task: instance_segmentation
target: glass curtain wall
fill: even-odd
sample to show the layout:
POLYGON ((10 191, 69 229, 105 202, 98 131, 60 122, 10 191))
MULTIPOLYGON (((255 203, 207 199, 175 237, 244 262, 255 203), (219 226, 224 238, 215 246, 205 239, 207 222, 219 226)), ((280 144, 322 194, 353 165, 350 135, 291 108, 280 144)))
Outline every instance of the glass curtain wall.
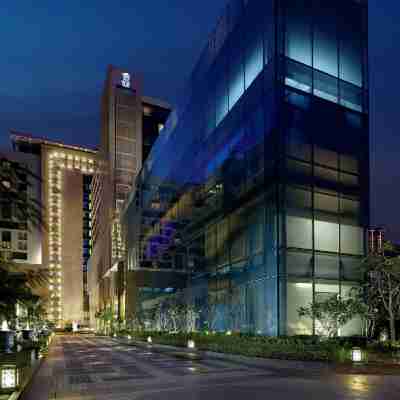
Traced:
MULTIPOLYGON (((284 186, 282 200, 285 216, 284 255, 281 261, 281 279, 286 290, 281 306, 281 329, 283 333, 296 334, 323 333, 318 321, 299 319, 297 311, 299 307, 337 295, 347 297, 359 280, 357 267, 365 250, 365 240, 364 227, 368 225, 368 160, 369 156, 367 115, 368 110, 366 62, 367 12, 365 5, 350 1, 324 2, 302 0, 294 2, 286 1, 281 3, 282 23, 281 42, 283 56, 282 64, 285 84, 282 128, 285 138, 284 186)), ((343 328, 340 335, 361 334, 360 321, 354 320, 343 328)))
MULTIPOLYGON (((136 181, 136 189, 124 214, 125 221, 135 221, 135 228, 127 228, 128 267, 132 269, 172 270, 191 271, 184 297, 202 310, 198 326, 216 330, 230 329, 272 335, 282 334, 311 333, 319 329, 315 321, 300 320, 297 315, 298 307, 333 294, 347 295, 357 281, 356 266, 364 252, 363 228, 368 222, 368 162, 367 89, 365 60, 366 42, 366 7, 354 1, 328 1, 323 8, 317 0, 287 1, 236 0, 229 3, 199 60, 189 81, 181 104, 169 119, 155 144, 136 181)), ((348 334, 359 329, 354 321, 341 334, 348 334)), ((169 296, 177 296, 177 291, 172 286, 169 296)), ((150 303, 155 306, 157 296, 152 294, 150 303)))

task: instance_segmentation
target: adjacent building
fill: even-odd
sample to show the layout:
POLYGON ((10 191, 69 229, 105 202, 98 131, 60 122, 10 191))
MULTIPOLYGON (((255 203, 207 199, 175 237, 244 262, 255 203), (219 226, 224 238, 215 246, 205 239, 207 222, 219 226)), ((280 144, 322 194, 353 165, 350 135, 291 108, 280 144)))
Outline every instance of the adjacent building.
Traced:
MULTIPOLYGON (((216 330, 235 330, 273 335, 322 333, 318 321, 299 319, 297 308, 336 295, 346 297, 359 280, 358 266, 367 249, 365 229, 369 224, 369 129, 368 124, 367 1, 343 0, 277 0, 231 0, 221 17, 192 74, 180 106, 170 117, 138 175, 135 186, 122 215, 125 239, 129 292, 134 303, 130 312, 150 311, 160 307, 165 300, 184 295, 186 301, 202 309, 198 325, 216 330)), ((340 331, 341 336, 360 333, 360 321, 353 320, 340 331)))
POLYGON ((4 260, 10 260, 24 267, 35 269, 42 269, 42 232, 40 206, 41 204, 41 183, 40 179, 41 169, 40 157, 35 154, 26 154, 7 151, 2 153, 1 166, 3 185, 8 185, 18 193, 21 200, 21 205, 13 204, 6 198, 0 196, 0 235, 1 243, 0 250, 1 254, 0 257, 4 260), (20 210, 22 206, 29 204, 28 210, 20 210), (10 176, 10 181, 6 180, 7 176, 10 176))
MULTIPOLYGON (((47 297, 47 305, 48 319, 54 322, 56 326, 61 327, 74 322, 83 325, 88 323, 87 272, 87 262, 91 252, 92 241, 91 236, 91 178, 95 169, 96 151, 79 146, 68 145, 43 138, 36 137, 17 132, 11 132, 11 138, 14 150, 14 157, 21 159, 34 159, 36 167, 35 171, 40 179, 40 189, 38 194, 42 207, 44 228, 41 232, 41 254, 37 256, 43 267, 49 270, 50 276, 47 297)), ((29 251, 30 244, 28 239, 27 247, 29 251)))
POLYGON ((148 155, 154 142, 165 123, 170 111, 168 104, 162 101, 143 96, 142 91, 142 81, 139 75, 111 66, 108 70, 102 98, 101 119, 101 137, 98 158, 98 165, 93 180, 93 255, 90 261, 90 287, 91 319, 93 324, 95 312, 110 306, 121 318, 125 311, 125 272, 123 260, 125 254, 120 222, 120 213, 131 192, 137 175, 141 168, 143 161, 148 155))

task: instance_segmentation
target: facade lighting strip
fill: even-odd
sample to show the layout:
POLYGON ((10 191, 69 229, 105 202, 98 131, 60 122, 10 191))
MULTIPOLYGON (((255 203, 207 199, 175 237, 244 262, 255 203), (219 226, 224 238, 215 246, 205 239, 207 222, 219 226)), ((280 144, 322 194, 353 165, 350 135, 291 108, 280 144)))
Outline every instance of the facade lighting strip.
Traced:
POLYGON ((48 317, 57 327, 61 327, 61 322, 63 318, 62 283, 63 283, 62 264, 62 188, 63 183, 62 174, 64 169, 73 170, 78 170, 84 174, 94 174, 95 162, 93 158, 84 157, 68 154, 64 152, 50 152, 48 160, 48 184, 48 189, 49 231, 49 276, 50 306, 48 310, 48 317))

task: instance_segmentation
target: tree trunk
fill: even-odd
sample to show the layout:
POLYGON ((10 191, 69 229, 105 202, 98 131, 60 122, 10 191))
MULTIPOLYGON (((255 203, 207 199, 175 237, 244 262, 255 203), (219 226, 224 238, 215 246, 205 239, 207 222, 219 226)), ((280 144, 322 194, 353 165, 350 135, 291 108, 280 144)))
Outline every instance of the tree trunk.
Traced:
POLYGON ((390 325, 390 337, 392 342, 394 342, 396 339, 396 334, 395 319, 391 314, 389 319, 390 325))

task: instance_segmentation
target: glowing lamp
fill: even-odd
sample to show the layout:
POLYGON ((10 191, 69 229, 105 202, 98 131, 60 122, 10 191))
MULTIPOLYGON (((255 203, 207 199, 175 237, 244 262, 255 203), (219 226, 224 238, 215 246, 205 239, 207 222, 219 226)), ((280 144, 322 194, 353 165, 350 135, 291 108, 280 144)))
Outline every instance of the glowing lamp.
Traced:
POLYGON ((131 340, 132 338, 131 334, 130 336, 129 334, 127 337, 128 340, 131 340))
POLYGON ((16 366, 3 366, 1 370, 1 389, 10 389, 8 390, 15 389, 18 385, 18 372, 16 366))
POLYGON ((232 331, 230 330, 229 329, 226 333, 227 336, 228 334, 228 336, 232 335, 232 331))
POLYGON ((362 360, 362 350, 359 348, 356 347, 352 349, 352 361, 355 362, 361 362, 362 360))
POLYGON ((152 344, 152 339, 150 335, 147 339, 147 343, 152 344))
POLYGON ((195 349, 195 344, 194 340, 188 340, 187 345, 188 348, 191 349, 195 349))

